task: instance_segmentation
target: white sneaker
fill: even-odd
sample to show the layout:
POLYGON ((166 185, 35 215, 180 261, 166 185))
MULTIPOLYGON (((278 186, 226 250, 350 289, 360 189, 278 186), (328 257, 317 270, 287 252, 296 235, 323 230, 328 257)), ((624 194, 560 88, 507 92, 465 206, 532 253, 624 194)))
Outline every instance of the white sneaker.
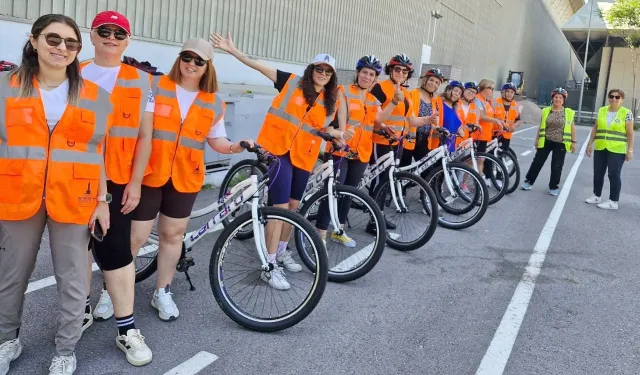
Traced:
POLYGON ((280 290, 286 290, 290 289, 290 285, 286 279, 283 268, 278 266, 279 265, 274 265, 274 269, 272 271, 268 272, 263 271, 261 275, 262 280, 275 289, 280 290))
POLYGON ((164 321, 172 321, 177 319, 179 315, 179 311, 171 296, 170 287, 168 286, 165 288, 160 288, 160 290, 156 290, 153 295, 151 305, 158 310, 159 314, 159 318, 164 321))
POLYGON ((99 300, 93 312, 93 318, 97 321, 104 321, 109 319, 114 315, 113 305, 108 291, 103 289, 99 300))
POLYGON ((49 370, 50 371, 49 375, 70 375, 74 373, 76 369, 77 363, 75 353, 70 356, 55 356, 52 360, 49 370))
POLYGON ((87 313, 85 311, 82 327, 82 332, 83 332, 92 325, 92 324, 94 320, 91 310, 89 311, 91 312, 87 313))
POLYGON ((142 366, 152 362, 152 353, 150 349, 146 344, 143 337, 138 329, 129 329, 126 335, 118 335, 116 338, 116 344, 126 355, 127 361, 134 366, 142 366))
POLYGON ((607 202, 601 203, 597 205, 599 208, 613 210, 617 210, 618 208, 618 202, 613 202, 615 201, 608 200, 607 202))
POLYGON ((0 375, 5 375, 9 372, 10 363, 15 360, 20 356, 22 351, 22 347, 20 343, 19 338, 6 342, 0 345, 0 375))
POLYGON ((291 251, 286 250, 280 254, 276 255, 276 262, 284 267, 287 271, 294 272, 298 272, 302 271, 302 266, 294 261, 291 255, 291 251))
POLYGON ((595 195, 592 195, 592 196, 586 199, 585 202, 589 204, 597 204, 602 202, 602 198, 595 195))

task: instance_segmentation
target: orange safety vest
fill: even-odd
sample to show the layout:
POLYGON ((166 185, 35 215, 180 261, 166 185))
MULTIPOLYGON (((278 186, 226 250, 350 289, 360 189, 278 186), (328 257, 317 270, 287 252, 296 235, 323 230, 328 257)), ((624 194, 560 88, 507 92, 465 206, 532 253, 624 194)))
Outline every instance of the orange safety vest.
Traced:
POLYGON ((192 193, 201 191, 205 176, 204 158, 206 138, 212 126, 218 123, 222 117, 226 108, 225 103, 213 93, 208 93, 200 91, 189 109, 183 123, 176 93, 176 83, 167 76, 161 76, 152 82, 152 89, 155 99, 154 122, 152 140, 152 149, 149 163, 152 173, 144 177, 143 185, 151 187, 159 187, 167 183, 170 178, 176 190, 185 193, 192 193))
MULTIPOLYGON (((414 137, 416 136, 416 128, 409 126, 407 118, 413 115, 413 109, 411 95, 404 87, 401 87, 406 100, 409 104, 409 108, 406 108, 404 99, 394 108, 389 117, 384 123, 393 129, 399 135, 409 134, 414 137)), ((378 83, 385 94, 386 98, 385 102, 381 104, 382 109, 386 108, 391 102, 395 93, 395 84, 389 79, 378 83)), ((388 145, 389 141, 382 136, 375 134, 373 136, 373 142, 382 145, 388 145)), ((403 147, 408 150, 413 150, 415 147, 415 139, 403 142, 403 147)), ((395 141, 393 145, 398 144, 395 141)))
MULTIPOLYGON (((361 90, 355 84, 339 86, 339 90, 343 91, 346 98, 347 118, 346 130, 356 125, 361 124, 361 126, 355 129, 353 138, 347 144, 351 150, 357 152, 359 159, 363 162, 368 162, 372 153, 373 145, 373 140, 372 142, 374 124, 377 113, 379 109, 380 103, 372 94, 366 91, 366 101, 363 103, 361 99, 361 90)), ((343 156, 347 153, 343 151, 338 151, 333 154, 339 156, 343 156)), ((327 145, 328 151, 331 145, 327 145)))
POLYGON ((314 134, 324 129, 332 122, 334 113, 327 116, 324 105, 324 91, 319 94, 316 100, 312 105, 308 105, 301 90, 298 86, 301 78, 292 74, 280 93, 274 98, 265 118, 264 122, 256 141, 264 148, 271 153, 279 156, 289 152, 292 164, 298 168, 307 171, 311 171, 315 164, 321 148, 322 139, 314 134))
MULTIPOLYGON (((139 129, 147 102, 151 83, 151 75, 129 65, 122 63, 119 72, 116 83, 110 97, 114 109, 109 118, 109 130, 106 138, 105 155, 106 176, 116 184, 126 184, 130 182, 133 166, 133 162, 139 129)), ((82 69, 92 61, 85 61, 81 65, 82 69)), ((148 164, 144 175, 151 173, 148 164)))
POLYGON ((54 220, 61 223, 87 225, 96 207, 102 158, 103 139, 107 130, 107 119, 111 109, 108 92, 88 80, 84 80, 77 106, 68 104, 60 120, 51 132, 47 122, 43 104, 40 97, 37 79, 33 79, 34 90, 32 96, 27 98, 19 97, 19 85, 16 75, 9 81, 6 74, 0 74, 0 101, 4 107, 0 114, 0 220, 25 220, 38 213, 44 198, 47 214, 54 220))
MULTIPOLYGON (((511 127, 516 121, 516 120, 520 114, 520 109, 518 104, 514 100, 512 101, 508 112, 505 109, 503 100, 502 96, 492 101, 492 105, 494 112, 495 117, 504 121, 511 127)), ((505 132, 502 136, 506 139, 511 139, 513 133, 509 132, 505 132)))
MULTIPOLYGON (((479 124, 483 130, 477 140, 484 141, 490 141, 493 137, 493 132, 492 134, 494 124, 490 122, 479 120, 479 124)), ((491 102, 486 100, 478 93, 476 96, 476 106, 481 105, 484 107, 485 115, 494 119, 495 115, 491 102)))
MULTIPOLYGON (((466 124, 478 124, 479 116, 476 105, 474 101, 470 102, 467 114, 465 116, 464 110, 462 104, 462 98, 458 103, 455 108, 457 114, 462 123, 461 127, 462 126, 464 131, 464 135, 462 138, 458 137, 456 143, 456 147, 464 140, 470 137, 470 131, 467 129, 466 124)), ((473 137, 474 139, 478 138, 478 133, 473 133, 473 137)))
MULTIPOLYGON (((438 110, 439 116, 439 120, 437 125, 428 124, 425 126, 435 126, 442 127, 444 123, 444 118, 443 114, 444 110, 443 106, 444 106, 441 96, 435 96, 431 98, 432 113, 438 110)), ((415 117, 419 117, 420 99, 420 88, 417 88, 411 91, 411 96, 413 104, 414 114, 415 117)), ((438 136, 436 135, 434 129, 429 131, 428 143, 427 145, 428 149, 433 150, 439 146, 440 140, 438 136)))

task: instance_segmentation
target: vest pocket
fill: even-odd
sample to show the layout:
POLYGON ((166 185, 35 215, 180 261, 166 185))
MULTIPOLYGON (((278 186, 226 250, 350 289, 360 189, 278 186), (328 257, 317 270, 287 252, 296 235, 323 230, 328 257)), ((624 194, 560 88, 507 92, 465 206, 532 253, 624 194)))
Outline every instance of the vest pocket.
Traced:
POLYGON ((94 206, 96 203, 96 198, 98 194, 98 187, 100 175, 100 166, 95 164, 73 163, 73 178, 71 182, 71 192, 72 204, 85 207, 90 206, 94 206))
POLYGON ((140 118, 139 113, 141 105, 141 95, 134 93, 130 93, 125 96, 121 96, 120 107, 120 113, 122 124, 116 124, 119 125, 136 125, 140 122, 140 118))
POLYGON ((33 117, 35 114, 34 108, 30 107, 25 107, 21 108, 12 108, 7 110, 6 115, 6 127, 19 126, 28 126, 33 125, 33 117))
POLYGON ((23 173, 25 161, 24 160, 0 159, 0 185, 2 188, 0 194, 0 203, 16 204, 21 202, 23 194, 23 173))

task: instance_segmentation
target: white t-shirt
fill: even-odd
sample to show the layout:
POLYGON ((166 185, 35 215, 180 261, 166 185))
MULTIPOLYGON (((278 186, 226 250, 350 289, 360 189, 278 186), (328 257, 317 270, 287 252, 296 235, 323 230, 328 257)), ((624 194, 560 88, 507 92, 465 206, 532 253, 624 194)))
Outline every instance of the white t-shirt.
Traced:
MULTIPOLYGON (((182 122, 186 117, 189 109, 195 100, 199 92, 194 92, 188 91, 176 84, 176 91, 177 99, 179 104, 182 122)), ((226 131, 224 127, 224 116, 213 126, 212 126, 207 138, 212 138, 227 137, 226 131)))
POLYGON ((470 106, 468 103, 462 102, 461 101, 463 111, 466 119, 467 115, 468 117, 468 114, 470 106))
POLYGON ((46 120, 51 131, 61 118, 67 106, 68 102, 69 81, 68 79, 54 89, 49 91, 40 88, 39 90, 45 113, 46 120))
MULTIPOLYGON (((607 113, 607 117, 606 122, 607 128, 610 128, 612 124, 612 123, 617 115, 618 112, 617 111, 613 112, 609 111, 607 113)), ((625 119, 625 123, 633 120, 633 116, 631 112, 629 112, 626 117, 625 119)))
MULTIPOLYGON (((96 84, 111 94, 115 86, 120 69, 120 66, 112 67, 105 67, 99 66, 92 62, 84 67, 81 72, 83 78, 88 80, 96 84)), ((148 100, 146 105, 145 112, 154 112, 154 99, 150 88, 148 96, 148 100)))

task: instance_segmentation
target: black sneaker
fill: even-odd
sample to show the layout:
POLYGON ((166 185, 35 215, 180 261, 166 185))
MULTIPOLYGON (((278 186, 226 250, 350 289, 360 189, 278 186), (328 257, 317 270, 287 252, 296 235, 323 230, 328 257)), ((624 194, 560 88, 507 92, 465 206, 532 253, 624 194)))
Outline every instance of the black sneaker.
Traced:
POLYGON ((390 221, 385 217, 385 219, 386 229, 390 229, 392 230, 397 228, 397 226, 393 223, 390 221))

